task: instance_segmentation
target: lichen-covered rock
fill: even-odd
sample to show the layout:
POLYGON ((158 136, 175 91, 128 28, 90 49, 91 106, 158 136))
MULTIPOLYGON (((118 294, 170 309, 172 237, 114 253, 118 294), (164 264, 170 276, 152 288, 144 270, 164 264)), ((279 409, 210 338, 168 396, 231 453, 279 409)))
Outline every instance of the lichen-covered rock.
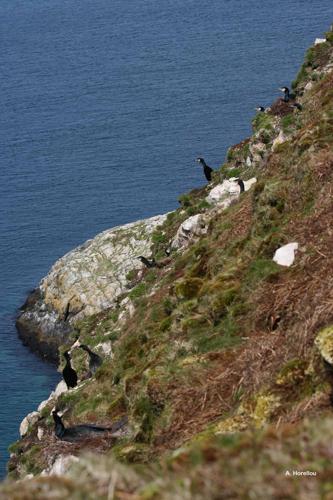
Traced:
POLYGON ((280 371, 276 379, 276 384, 279 386, 290 386, 294 385, 299 384, 304 380, 307 375, 306 371, 307 365, 305 361, 300 359, 293 359, 286 364, 280 371))
POLYGON ((225 179, 223 183, 216 186, 211 190, 206 198, 206 201, 211 204, 214 204, 219 202, 227 197, 232 197, 233 195, 236 199, 240 193, 240 189, 237 183, 231 180, 225 179))
POLYGON ((42 427, 38 427, 37 432, 37 437, 40 442, 44 437, 44 433, 45 433, 43 428, 42 427))
POLYGON ((34 425, 39 419, 41 414, 37 411, 32 411, 34 412, 29 413, 22 421, 19 428, 20 436, 22 437, 26 435, 28 431, 30 426, 34 425))
POLYGON ((242 431, 246 429, 249 425, 249 420, 248 416, 244 415, 240 415, 236 414, 235 416, 227 418, 219 422, 215 425, 213 429, 215 434, 227 434, 242 431))
POLYGON ((262 394, 257 397, 256 404, 252 417, 256 426, 260 427, 266 423, 269 419, 273 413, 281 404, 280 399, 278 396, 271 394, 262 394))
POLYGON ((319 351, 323 359, 328 363, 333 366, 333 325, 330 325, 319 332, 315 340, 315 344, 319 351))
POLYGON ((116 298, 125 291, 128 280, 126 276, 130 270, 142 268, 142 264, 135 258, 141 254, 150 256, 151 236, 156 227, 164 222, 166 216, 162 215, 121 226, 103 232, 76 249, 70 252, 56 262, 47 276, 41 281, 40 288, 43 293, 44 302, 60 314, 64 313, 69 302, 69 322, 76 320, 85 316, 94 314, 111 306, 116 298))
POLYGON ((285 142, 288 138, 281 129, 279 133, 279 134, 274 140, 272 146, 272 151, 275 151, 277 147, 285 142))
POLYGON ((120 304, 121 311, 118 318, 118 324, 120 324, 120 325, 126 321, 128 317, 132 317, 135 311, 135 308, 133 303, 130 297, 125 297, 120 304))
POLYGON ((264 143, 260 141, 254 141, 250 143, 249 149, 252 159, 251 165, 253 164, 252 163, 259 164, 262 160, 267 150, 267 145, 264 143))
POLYGON ((171 248, 174 249, 186 248, 190 243, 196 240, 206 233, 208 228, 207 219, 204 214, 197 214, 190 217, 183 222, 180 226, 177 232, 175 237, 171 243, 171 248))
POLYGON ((48 274, 41 282, 38 289, 34 292, 33 297, 29 297, 17 320, 17 327, 24 342, 49 359, 56 361, 58 348, 62 344, 67 340, 73 324, 84 317, 94 314, 113 306, 120 295, 125 292, 128 284, 127 274, 134 269, 140 269, 142 264, 136 257, 141 254, 149 257, 152 243, 152 232, 165 221, 167 215, 160 215, 151 218, 142 220, 107 230, 67 254, 55 263, 48 274))
POLYGON ((107 342, 103 342, 96 345, 95 349, 101 353, 101 354, 106 356, 107 357, 113 357, 112 349, 112 345, 111 341, 105 341, 107 342))

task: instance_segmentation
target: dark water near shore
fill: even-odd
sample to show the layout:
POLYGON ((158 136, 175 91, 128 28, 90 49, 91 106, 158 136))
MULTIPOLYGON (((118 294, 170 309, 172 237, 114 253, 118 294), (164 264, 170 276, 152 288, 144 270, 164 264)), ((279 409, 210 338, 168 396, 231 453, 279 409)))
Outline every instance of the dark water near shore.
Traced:
POLYGON ((178 194, 203 183, 202 172, 192 159, 201 154, 213 167, 221 164, 228 146, 250 134, 249 124, 255 105, 267 105, 278 95, 277 87, 290 83, 303 59, 304 50, 327 29, 333 18, 332 0, 291 1, 213 0, 205 3, 192 0, 25 0, 0 0, 1 75, 0 152, 1 177, 0 190, 0 278, 1 285, 0 322, 0 475, 4 475, 8 444, 17 439, 20 420, 46 397, 59 378, 54 367, 45 364, 20 344, 14 328, 14 316, 29 290, 35 286, 56 259, 86 239, 109 227, 167 211, 176 207, 178 194))

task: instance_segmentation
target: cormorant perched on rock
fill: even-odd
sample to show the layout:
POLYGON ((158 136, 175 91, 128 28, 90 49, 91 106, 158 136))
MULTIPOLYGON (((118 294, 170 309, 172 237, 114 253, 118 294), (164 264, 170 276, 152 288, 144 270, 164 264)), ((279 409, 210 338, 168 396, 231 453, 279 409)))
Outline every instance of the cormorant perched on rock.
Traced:
POLYGON ((245 191, 245 187, 244 183, 242 179, 238 178, 239 179, 235 179, 235 183, 236 181, 239 186, 240 188, 240 193, 244 192, 245 191))
POLYGON ((291 94, 289 88, 287 87, 282 87, 278 89, 285 94, 284 95, 283 101, 285 102, 289 102, 291 100, 295 99, 295 94, 291 94))
POLYGON ((258 112, 265 112, 265 108, 262 106, 258 106, 260 107, 256 107, 255 110, 258 112))
POLYGON ((71 427, 66 428, 63 423, 61 418, 56 408, 52 409, 52 414, 54 422, 54 430, 56 437, 62 440, 71 442, 80 440, 84 438, 91 437, 95 437, 104 433, 108 432, 112 432, 114 433, 123 427, 128 421, 127 417, 123 417, 117 422, 110 427, 104 427, 96 426, 88 424, 82 424, 71 427))
POLYGON ((77 346, 87 352, 89 356, 89 368, 91 372, 92 375, 94 375, 97 369, 102 365, 103 361, 102 357, 95 353, 87 346, 83 344, 81 344, 77 346))
POLYGON ((137 259, 138 259, 148 268, 160 267, 158 266, 160 265, 156 262, 155 258, 149 259, 143 256, 138 256, 137 259))
POLYGON ((205 161, 202 157, 198 157, 197 159, 197 163, 198 162, 203 166, 204 174, 208 182, 210 182, 212 179, 212 175, 213 169, 207 165, 205 161))
POLYGON ((63 377, 68 389, 73 388, 78 385, 77 384, 77 379, 78 379, 76 371, 72 368, 71 363, 71 358, 69 352, 70 351, 65 351, 63 354, 66 360, 66 364, 62 372, 63 377))

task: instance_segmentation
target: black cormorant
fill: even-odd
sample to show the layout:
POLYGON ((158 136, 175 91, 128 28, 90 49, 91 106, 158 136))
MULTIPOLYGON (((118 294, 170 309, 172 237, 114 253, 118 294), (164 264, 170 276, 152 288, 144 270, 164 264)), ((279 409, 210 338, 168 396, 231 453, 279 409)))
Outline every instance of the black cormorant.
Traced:
POLYGON ((76 441, 88 437, 93 437, 97 435, 100 435, 106 432, 115 432, 122 428, 128 421, 127 417, 123 417, 118 421, 110 427, 103 427, 87 424, 82 424, 71 427, 66 428, 62 421, 57 409, 53 409, 52 414, 54 422, 54 430, 56 437, 62 440, 71 442, 76 441))
POLYGON ((213 169, 207 165, 205 161, 202 157, 198 157, 197 160, 203 167, 205 177, 209 183, 212 179, 212 175, 213 169))
POLYGON ((244 192, 245 191, 245 187, 244 183, 242 179, 238 178, 239 179, 235 179, 235 183, 236 181, 239 186, 240 188, 240 193, 244 192))
POLYGON ((94 375, 97 369, 102 365, 103 361, 102 357, 95 353, 87 346, 81 343, 78 347, 82 349, 89 354, 89 368, 91 372, 92 375, 94 375))
POLYGON ((68 302, 65 309, 63 317, 63 321, 66 322, 69 316, 70 312, 70 301, 68 301, 68 302))
POLYGON ((137 259, 138 259, 148 268, 160 267, 158 266, 160 265, 156 262, 155 258, 149 259, 143 256, 138 256, 137 259))
POLYGON ((282 87, 278 89, 285 94, 284 95, 283 101, 285 102, 289 102, 290 100, 294 100, 296 96, 295 95, 295 94, 290 93, 290 91, 288 87, 282 87))
POLYGON ((260 107, 256 107, 255 110, 258 112, 265 112, 265 108, 262 106, 258 106, 260 107))
POLYGON ((76 371, 72 368, 71 363, 71 358, 69 352, 70 351, 65 351, 63 354, 66 360, 66 364, 62 372, 63 377, 68 389, 73 388, 78 385, 77 384, 77 379, 78 379, 76 371))

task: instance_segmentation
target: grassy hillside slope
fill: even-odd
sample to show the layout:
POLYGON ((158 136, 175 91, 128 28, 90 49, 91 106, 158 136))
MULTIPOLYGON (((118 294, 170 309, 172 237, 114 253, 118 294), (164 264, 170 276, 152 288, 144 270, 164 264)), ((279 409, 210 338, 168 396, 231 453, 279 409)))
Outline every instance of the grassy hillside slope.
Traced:
MULTIPOLYGON (((73 336, 92 347, 106 339, 113 340, 113 357, 105 361, 94 377, 78 388, 60 396, 56 406, 64 411, 67 425, 85 422, 108 424, 127 414, 130 424, 127 434, 114 440, 99 438, 78 445, 62 442, 54 437, 50 406, 44 408, 41 419, 24 438, 13 445, 8 475, 14 480, 33 473, 37 477, 17 483, 10 481, 1 487, 0 498, 43 499, 51 489, 55 498, 178 499, 207 498, 329 498, 333 487, 333 425, 332 402, 333 356, 333 196, 333 37, 330 31, 326 42, 311 48, 293 86, 303 111, 296 110, 278 101, 272 105, 271 112, 258 114, 253 122, 254 136, 229 149, 227 160, 214 175, 213 186, 226 177, 240 176, 245 180, 256 175, 257 183, 226 210, 209 209, 205 199, 212 186, 181 196, 181 206, 154 235, 153 253, 158 261, 164 258, 164 267, 147 270, 141 282, 133 272, 133 287, 127 294, 134 306, 132 315, 106 310, 79 323, 73 336), (183 251, 173 252, 168 260, 163 254, 182 221, 199 212, 209 219, 208 232, 183 251), (83 457, 64 476, 38 477, 58 456, 68 454, 83 457), (294 264, 288 268, 277 265, 272 259, 276 249, 289 242, 297 242, 299 247, 294 264), (285 476, 285 470, 313 471, 317 476, 285 476), (37 437, 38 428, 43 430, 43 439, 37 437)), ((77 349, 73 357, 75 367, 83 374, 85 355, 77 349)))

